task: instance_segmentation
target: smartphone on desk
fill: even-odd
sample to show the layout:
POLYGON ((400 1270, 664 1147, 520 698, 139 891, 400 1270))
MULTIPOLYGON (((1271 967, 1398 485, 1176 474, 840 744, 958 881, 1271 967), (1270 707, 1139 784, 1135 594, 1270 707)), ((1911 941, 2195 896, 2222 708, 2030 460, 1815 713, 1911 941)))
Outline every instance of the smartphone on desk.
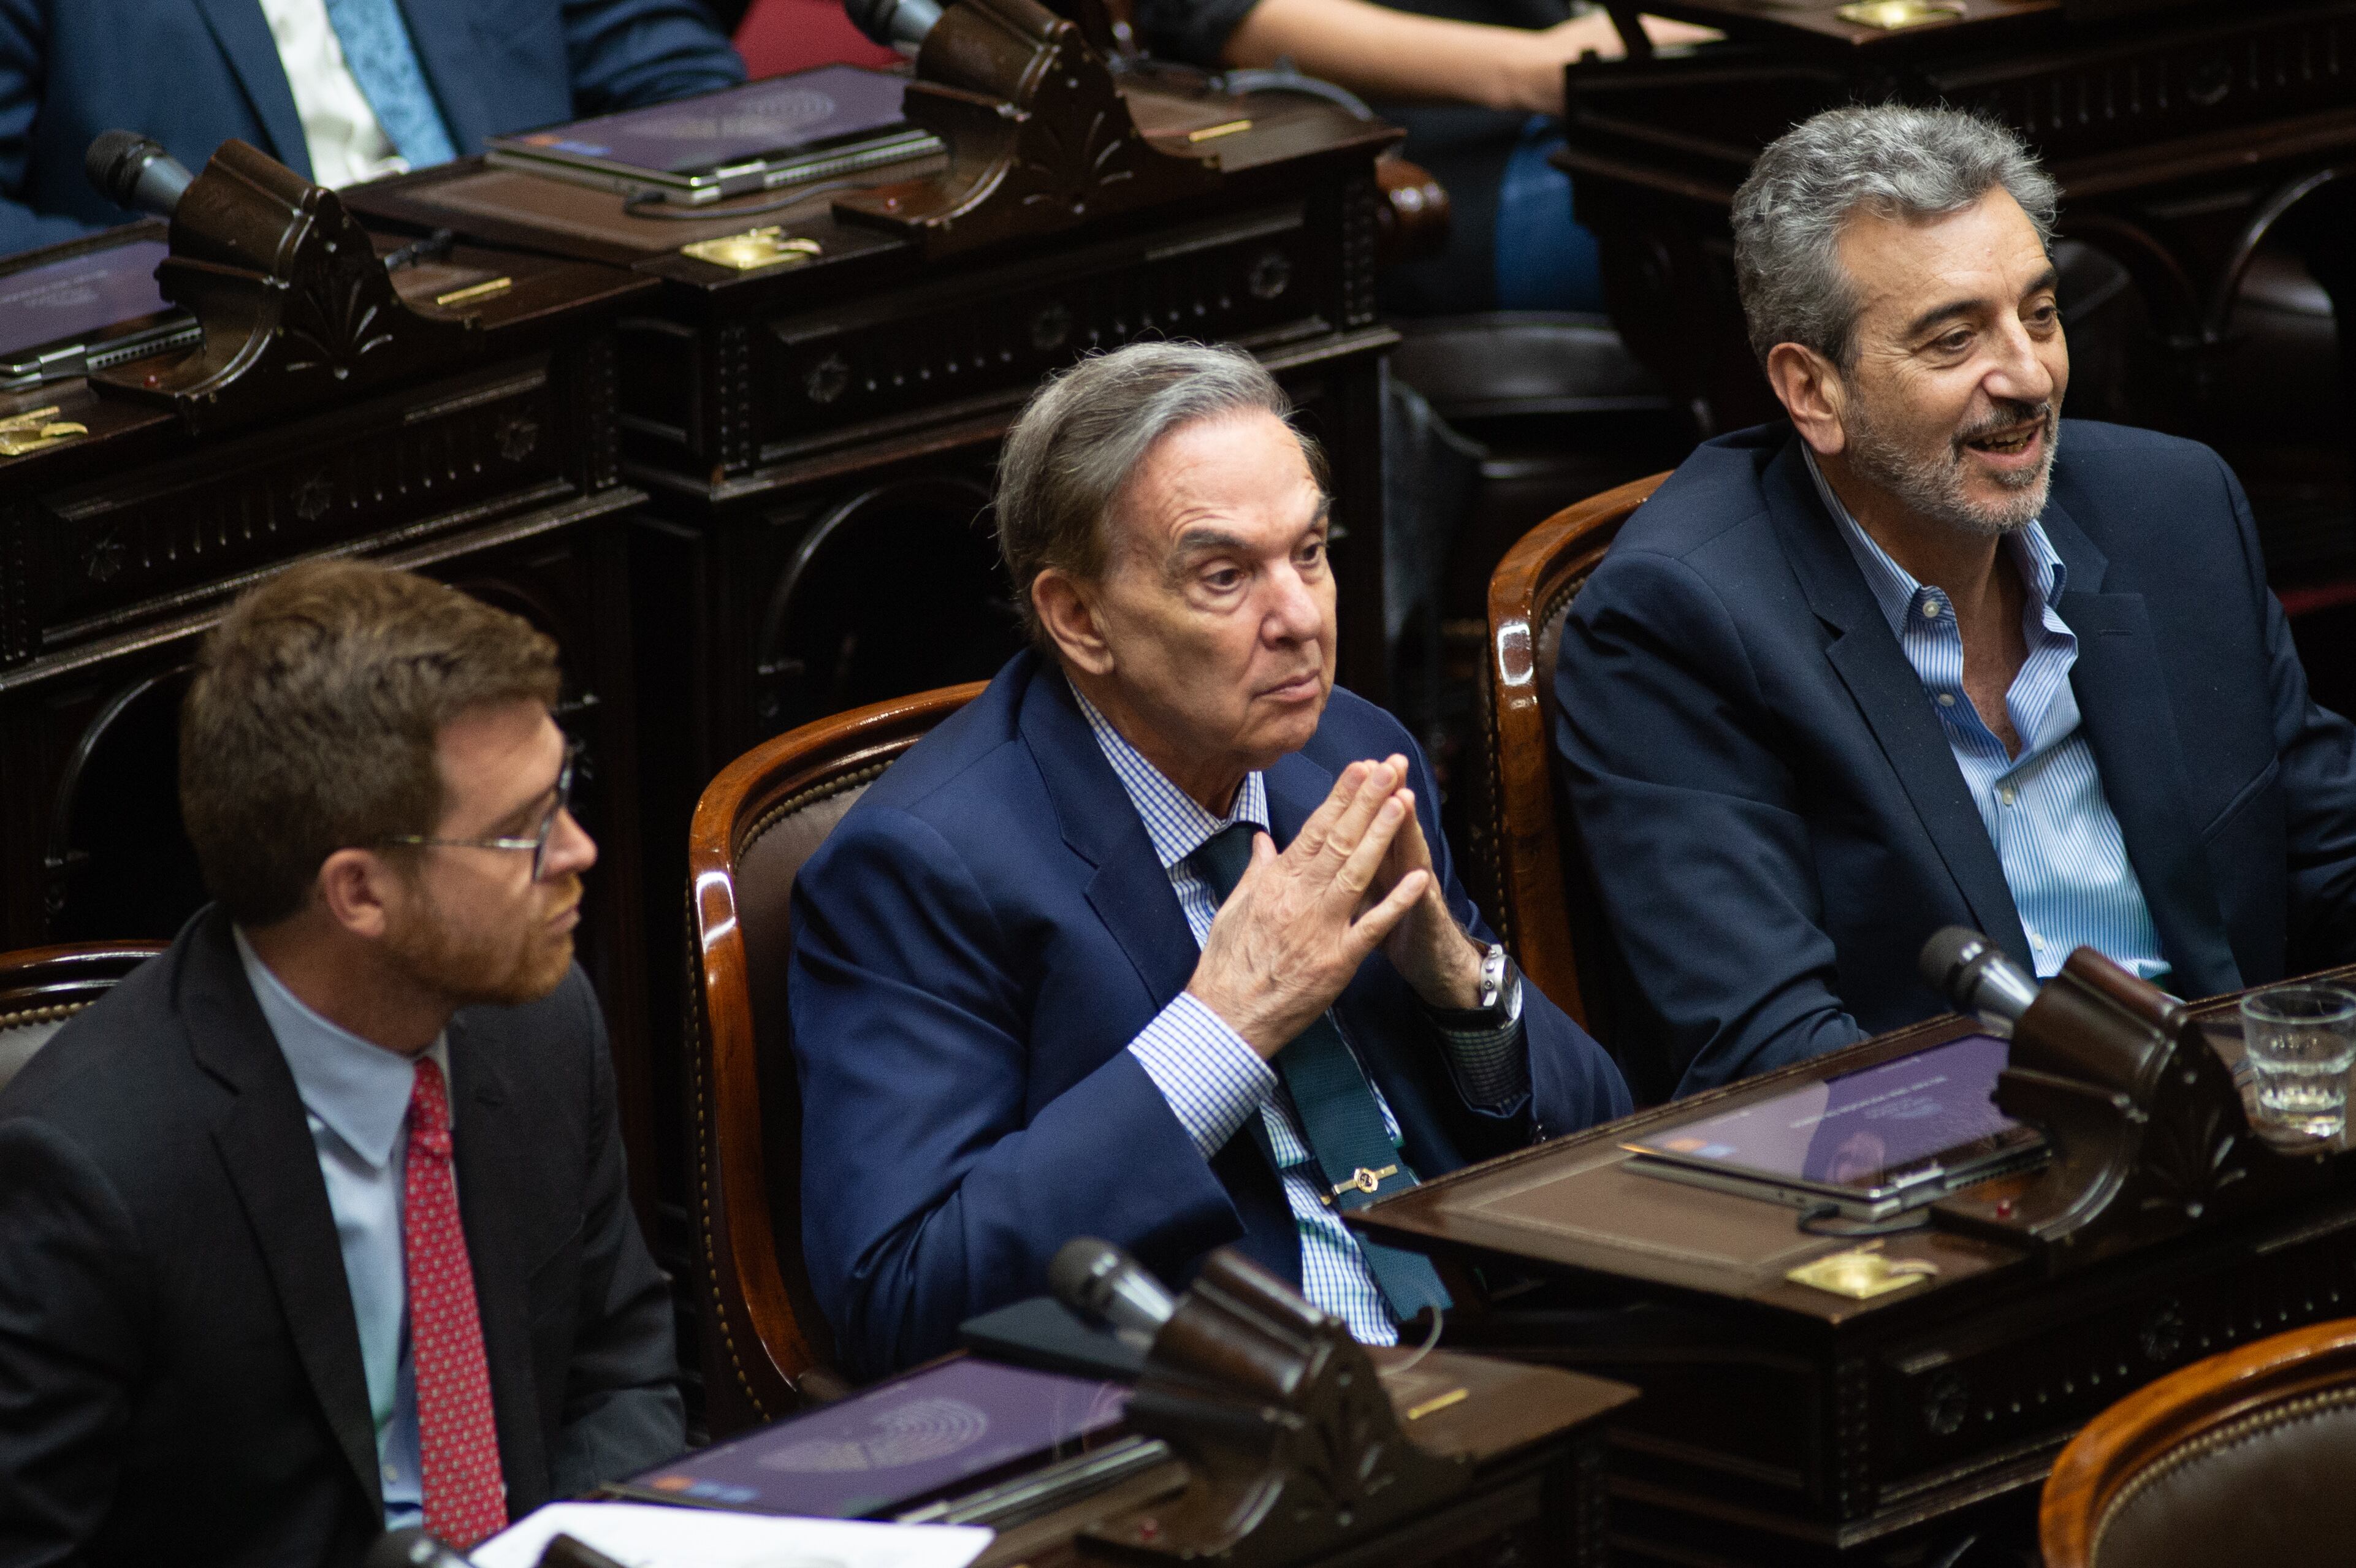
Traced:
POLYGON ((1830 1207, 1844 1217, 1877 1221, 1939 1199, 1967 1186, 2041 1163, 2050 1152, 2041 1133, 2002 1114, 1990 1096, 2009 1056, 2008 1040, 1973 1033, 1910 1055, 1794 1088, 1722 1112, 1664 1127, 1622 1146, 1633 1157, 1629 1168, 1668 1179, 1806 1208, 1830 1207))

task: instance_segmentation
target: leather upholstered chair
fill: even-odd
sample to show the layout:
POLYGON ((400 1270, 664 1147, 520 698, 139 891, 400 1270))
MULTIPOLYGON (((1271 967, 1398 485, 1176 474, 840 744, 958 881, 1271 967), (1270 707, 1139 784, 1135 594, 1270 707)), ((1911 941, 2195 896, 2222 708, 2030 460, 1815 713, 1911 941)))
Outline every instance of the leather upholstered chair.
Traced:
POLYGON ((1610 998, 1590 881, 1561 832, 1551 747, 1555 709, 1554 672, 1561 631, 1574 599, 1627 520, 1668 475, 1661 474, 1622 485, 1558 512, 1525 535, 1507 553, 1491 578, 1488 604, 1489 639, 1483 660, 1483 749, 1469 819, 1467 885, 1532 982, 1610 1047, 1610 998))
POLYGON ((2091 1422, 2063 1451, 2044 1489, 2040 1517, 2043 1559, 2049 1568, 2187 1568, 2241 1563, 2292 1568, 2347 1563, 2356 1538, 2356 1320, 2342 1319, 2268 1338, 2194 1363, 2130 1395, 2091 1422))
POLYGON ((707 1424, 716 1439, 839 1391, 830 1329, 814 1301, 804 1259, 800 1219, 800 1100, 787 1006, 789 897, 797 873, 856 800, 901 752, 983 689, 978 682, 872 705, 803 726, 746 752, 705 788, 691 822, 690 848, 689 1104, 696 1186, 691 1200, 700 1274, 707 1424))
POLYGON ((124 942, 35 948, 0 954, 0 1089, 5 1085, 62 1025, 146 959, 165 950, 165 943, 124 942))

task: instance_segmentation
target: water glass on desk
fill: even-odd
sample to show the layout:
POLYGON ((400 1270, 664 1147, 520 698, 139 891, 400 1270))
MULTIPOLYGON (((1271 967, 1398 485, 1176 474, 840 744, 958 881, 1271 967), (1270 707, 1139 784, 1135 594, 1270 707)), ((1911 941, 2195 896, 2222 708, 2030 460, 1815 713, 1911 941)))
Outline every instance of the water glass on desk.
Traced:
POLYGON ((2244 997, 2240 1004, 2246 1059, 2250 1061, 2260 1117, 2270 1124, 2319 1138, 2338 1137, 2345 1125, 2350 1072, 2356 1064, 2356 993, 2333 986, 2297 984, 2271 987, 2244 997))

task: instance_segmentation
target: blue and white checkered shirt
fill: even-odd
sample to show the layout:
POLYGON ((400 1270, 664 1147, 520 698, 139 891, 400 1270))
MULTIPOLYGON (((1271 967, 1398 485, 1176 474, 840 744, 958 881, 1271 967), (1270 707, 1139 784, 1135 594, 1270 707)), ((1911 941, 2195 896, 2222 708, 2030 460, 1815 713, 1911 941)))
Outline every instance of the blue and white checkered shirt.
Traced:
POLYGON ((2107 802, 2070 681, 2077 641, 2056 610, 2064 591, 2067 569, 2038 520, 2004 539, 2024 586, 2023 628, 2028 656, 2007 693, 2007 710, 2023 748, 2016 759, 1983 720, 1964 689, 1964 649, 1953 605, 1939 588, 1921 584, 1872 539, 1841 503, 1803 443, 1803 453, 1822 497, 1940 718, 1959 768, 1996 848, 2040 979, 2053 976, 2078 944, 2092 946, 2146 979, 2164 976, 2169 969, 2115 814, 2107 802))
MULTIPOLYGON (((1348 1229, 1322 1196, 1321 1182, 1289 1096, 1274 1069, 1205 1003, 1183 990, 1129 1045, 1205 1159, 1216 1153, 1258 1111, 1301 1239, 1303 1289, 1309 1300, 1341 1317, 1362 1343, 1395 1344, 1398 1328, 1348 1229)), ((1189 864, 1192 854, 1222 828, 1244 820, 1269 828, 1265 782, 1259 772, 1247 773, 1227 817, 1215 817, 1153 767, 1075 687, 1074 694, 1103 752, 1134 805, 1198 945, 1205 940, 1219 903, 1214 891, 1189 864)), ((1519 1021, 1500 1030, 1442 1034, 1458 1086, 1472 1105, 1505 1104, 1526 1092, 1529 1064, 1519 1021)), ((1401 1136, 1395 1116, 1370 1076, 1369 1081, 1394 1146, 1401 1136)))

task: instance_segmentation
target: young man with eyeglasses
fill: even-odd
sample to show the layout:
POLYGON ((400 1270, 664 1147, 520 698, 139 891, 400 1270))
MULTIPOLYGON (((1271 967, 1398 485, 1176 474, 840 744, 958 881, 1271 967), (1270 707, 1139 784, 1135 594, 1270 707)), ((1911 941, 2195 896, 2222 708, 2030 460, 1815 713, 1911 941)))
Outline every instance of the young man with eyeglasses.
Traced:
POLYGON ((222 1563, 350 1563, 386 1528, 420 1523, 463 1550, 535 1506, 662 1461, 683 1443, 668 1294, 629 1211, 604 1022, 572 947, 594 844, 568 811, 572 757, 551 715, 559 679, 554 645, 522 622, 427 580, 351 561, 294 567, 240 600, 207 644, 182 716, 182 812, 214 898, 171 945, 59 1033, 0 1096, 0 1563, 147 1562, 187 1553, 222 1563))

